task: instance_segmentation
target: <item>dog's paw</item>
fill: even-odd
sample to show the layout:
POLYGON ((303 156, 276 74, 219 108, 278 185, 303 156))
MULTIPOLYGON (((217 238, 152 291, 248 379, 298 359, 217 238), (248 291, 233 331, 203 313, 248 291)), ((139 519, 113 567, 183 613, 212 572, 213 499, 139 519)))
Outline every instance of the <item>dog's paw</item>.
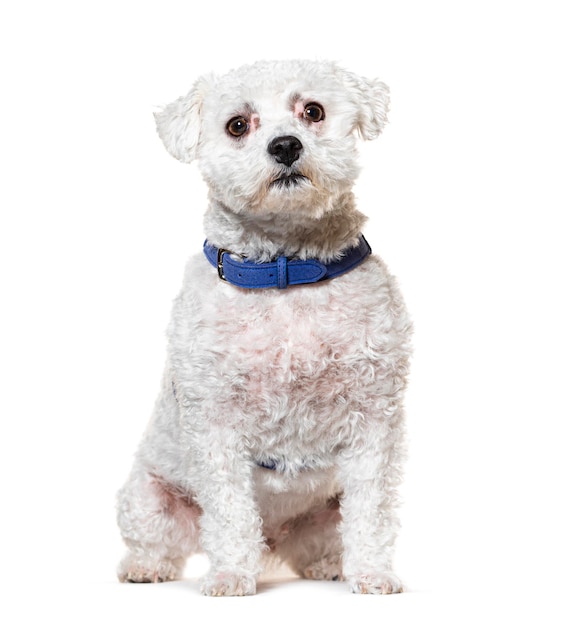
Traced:
POLYGON ((178 578, 176 570, 166 564, 160 564, 157 568, 135 567, 131 567, 126 571, 118 573, 119 582, 144 583, 158 583, 176 580, 178 578))
POLYGON ((143 583, 158 583, 176 580, 180 577, 178 569, 174 563, 168 560, 161 560, 154 563, 145 562, 141 559, 136 559, 129 555, 122 561, 118 570, 118 578, 120 582, 143 583))
POLYGON ((384 573, 377 575, 370 575, 356 576, 349 580, 352 592, 359 594, 394 594, 403 592, 403 588, 400 580, 393 573, 384 573))
POLYGON ((227 572, 217 572, 215 573, 210 573, 201 580, 201 585, 200 589, 202 594, 208 596, 237 596, 254 595, 256 592, 256 582, 255 577, 227 572))
POLYGON ((335 556, 331 557, 325 557, 306 566, 301 573, 304 578, 316 580, 327 580, 340 581, 344 580, 342 572, 342 566, 340 556, 335 556))

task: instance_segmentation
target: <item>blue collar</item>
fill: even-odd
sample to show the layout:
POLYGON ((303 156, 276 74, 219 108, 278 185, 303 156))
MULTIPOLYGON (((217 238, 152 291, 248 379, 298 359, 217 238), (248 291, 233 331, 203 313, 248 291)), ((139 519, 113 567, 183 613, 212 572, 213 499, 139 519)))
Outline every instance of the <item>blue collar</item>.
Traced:
POLYGON ((217 269, 219 278, 234 285, 245 288, 274 288, 284 289, 289 285, 309 284, 334 278, 349 271, 361 263, 365 258, 371 254, 371 249, 364 237, 360 235, 358 245, 348 250, 341 259, 325 264, 315 259, 301 260, 289 260, 281 255, 275 262, 261 263, 255 263, 226 249, 220 249, 204 241, 204 254, 213 267, 217 269), (232 258, 232 254, 240 256, 239 260, 232 258))

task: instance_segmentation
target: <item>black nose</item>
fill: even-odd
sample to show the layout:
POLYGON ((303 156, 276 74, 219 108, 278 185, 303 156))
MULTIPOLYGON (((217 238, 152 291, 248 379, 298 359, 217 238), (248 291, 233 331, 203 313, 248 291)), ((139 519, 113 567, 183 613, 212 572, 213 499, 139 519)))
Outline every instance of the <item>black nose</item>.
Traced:
POLYGON ((278 163, 282 163, 289 167, 298 159, 303 148, 303 147, 299 139, 293 136, 281 136, 273 139, 268 146, 268 153, 273 156, 278 163))

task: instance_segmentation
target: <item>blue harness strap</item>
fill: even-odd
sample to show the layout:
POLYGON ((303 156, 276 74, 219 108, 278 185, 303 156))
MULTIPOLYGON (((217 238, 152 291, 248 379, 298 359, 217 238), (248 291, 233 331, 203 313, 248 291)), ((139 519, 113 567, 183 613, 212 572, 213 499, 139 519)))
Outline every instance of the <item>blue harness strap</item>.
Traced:
POLYGON ((347 251, 341 259, 325 264, 315 259, 301 260, 290 260, 286 257, 282 256, 273 262, 263 263, 256 263, 241 257, 235 260, 231 255, 237 254, 225 249, 220 249, 204 241, 204 254, 213 267, 217 269, 219 278, 232 284, 244 288, 274 288, 284 289, 289 285, 310 284, 334 278, 349 271, 364 261, 371 253, 371 249, 364 236, 360 235, 358 244, 347 251))

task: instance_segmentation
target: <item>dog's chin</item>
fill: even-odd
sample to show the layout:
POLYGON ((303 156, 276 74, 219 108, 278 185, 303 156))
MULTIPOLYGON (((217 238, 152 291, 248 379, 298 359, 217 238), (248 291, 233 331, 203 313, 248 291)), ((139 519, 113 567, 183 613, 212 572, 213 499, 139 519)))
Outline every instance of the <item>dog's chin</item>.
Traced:
POLYGON ((321 194, 311 180, 306 175, 295 173, 284 173, 270 181, 260 202, 261 212, 276 212, 280 214, 286 212, 297 214, 306 212, 310 214, 321 199, 321 194))
POLYGON ((284 174, 272 180, 269 185, 270 189, 281 190, 291 190, 310 182, 308 178, 302 174, 296 173, 292 173, 290 174, 284 174))
POLYGON ((312 180, 304 175, 285 175, 271 181, 268 186, 264 188, 265 192, 258 199, 255 212, 267 215, 274 214, 279 215, 288 214, 290 219, 319 218, 332 207, 332 195, 325 190, 320 189, 312 180))

